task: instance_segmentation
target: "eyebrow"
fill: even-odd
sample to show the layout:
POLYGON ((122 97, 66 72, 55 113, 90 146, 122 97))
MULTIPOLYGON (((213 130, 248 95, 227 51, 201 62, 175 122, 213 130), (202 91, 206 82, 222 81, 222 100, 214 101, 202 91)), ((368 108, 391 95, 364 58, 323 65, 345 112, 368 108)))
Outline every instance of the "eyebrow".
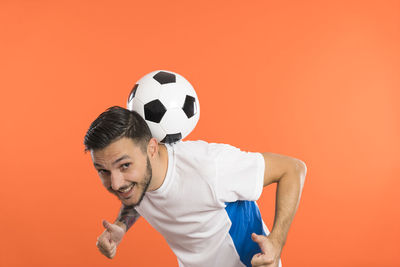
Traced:
MULTIPOLYGON (((125 159, 129 159, 131 158, 127 155, 123 155, 123 156, 119 158, 112 163, 112 165, 114 165, 121 161, 125 159)), ((94 165, 95 167, 104 168, 102 165, 95 162, 94 161, 94 165)))

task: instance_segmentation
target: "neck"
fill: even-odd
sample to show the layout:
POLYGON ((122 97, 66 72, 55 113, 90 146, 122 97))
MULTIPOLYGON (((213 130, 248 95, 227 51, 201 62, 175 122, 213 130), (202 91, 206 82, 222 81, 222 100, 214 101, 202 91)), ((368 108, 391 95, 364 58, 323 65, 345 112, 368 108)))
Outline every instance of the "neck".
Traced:
POLYGON ((152 191, 156 190, 161 187, 165 179, 168 167, 168 154, 166 146, 163 144, 158 144, 158 154, 155 159, 152 163, 152 185, 149 189, 148 191, 152 191))

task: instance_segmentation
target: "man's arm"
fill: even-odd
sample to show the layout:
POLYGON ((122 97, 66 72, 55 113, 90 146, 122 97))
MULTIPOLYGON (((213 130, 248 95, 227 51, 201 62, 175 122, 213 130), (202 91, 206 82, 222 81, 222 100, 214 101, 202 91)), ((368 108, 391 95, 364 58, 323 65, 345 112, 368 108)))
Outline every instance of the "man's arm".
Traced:
POLYGON ((105 229, 103 233, 98 237, 96 245, 102 254, 111 259, 114 258, 115 254, 117 251, 117 247, 122 240, 125 234, 129 229, 137 220, 141 216, 137 212, 133 206, 125 206, 123 203, 116 221, 112 224, 105 220, 103 220, 103 225, 105 229))
POLYGON ((265 162, 264 187, 272 183, 277 183, 275 216, 273 227, 269 237, 278 241, 282 246, 285 244, 288 231, 298 207, 306 175, 307 168, 305 163, 298 159, 282 155, 270 153, 263 153, 265 162))
POLYGON ((300 160, 286 156, 272 153, 263 153, 265 162, 264 183, 264 187, 273 183, 277 183, 276 200, 274 223, 271 232, 268 237, 261 236, 253 234, 252 237, 254 241, 258 243, 261 249, 262 253, 255 255, 252 260, 252 266, 278 266, 278 263, 282 249, 285 244, 288 232, 298 207, 306 175, 307 169, 306 164, 300 160))
POLYGON ((119 214, 115 222, 113 223, 123 228, 125 232, 127 232, 131 226, 135 223, 140 216, 133 206, 127 206, 123 204, 122 205, 119 214))

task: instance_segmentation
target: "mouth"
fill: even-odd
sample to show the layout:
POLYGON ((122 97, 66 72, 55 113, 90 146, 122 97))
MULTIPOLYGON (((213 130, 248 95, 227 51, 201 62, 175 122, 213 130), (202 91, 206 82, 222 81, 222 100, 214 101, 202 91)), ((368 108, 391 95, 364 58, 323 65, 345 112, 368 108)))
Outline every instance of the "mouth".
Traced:
POLYGON ((133 183, 131 184, 127 187, 123 189, 118 190, 117 192, 120 197, 124 199, 127 199, 132 196, 133 190, 134 192, 134 187, 136 183, 133 183))

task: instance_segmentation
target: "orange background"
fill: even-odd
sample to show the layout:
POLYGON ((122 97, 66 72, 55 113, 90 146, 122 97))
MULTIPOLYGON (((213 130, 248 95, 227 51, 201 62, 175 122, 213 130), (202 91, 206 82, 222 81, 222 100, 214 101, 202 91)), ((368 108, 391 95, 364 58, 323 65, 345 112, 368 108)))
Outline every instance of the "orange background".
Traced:
MULTIPOLYGON (((112 104, 125 106, 128 95, 135 82, 146 73, 158 69, 175 71, 188 79, 196 89, 201 104, 201 116, 197 127, 187 139, 229 143, 245 150, 274 152, 298 158, 307 163, 308 172, 300 206, 292 225, 282 256, 284 266, 400 266, 399 247, 400 151, 400 1, 240 1, 13 1, 1 0, 0 5, 0 82, 1 94, 0 117, 1 124, 0 249, 0 266, 177 266, 176 260, 163 238, 142 219, 127 233, 114 261, 103 257, 95 246, 97 236, 103 231, 101 219, 114 220, 119 210, 119 202, 103 188, 87 154, 83 152, 83 136, 94 118, 112 104)), ((274 212, 274 185, 265 189, 259 203, 266 223, 271 228, 274 212)))

